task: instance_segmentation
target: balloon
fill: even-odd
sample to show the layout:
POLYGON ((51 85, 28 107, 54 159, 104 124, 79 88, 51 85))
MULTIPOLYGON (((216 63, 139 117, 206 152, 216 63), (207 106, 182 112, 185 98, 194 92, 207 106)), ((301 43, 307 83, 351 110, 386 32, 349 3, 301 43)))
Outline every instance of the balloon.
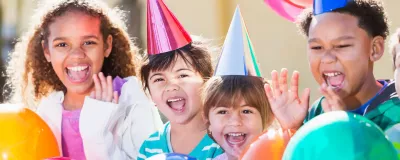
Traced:
POLYGON ((67 157, 54 157, 52 158, 47 158, 44 160, 74 160, 67 157))
POLYGON ((295 131, 293 130, 283 130, 279 129, 281 130, 269 130, 265 132, 260 136, 250 145, 243 151, 241 156, 240 157, 241 160, 252 160, 256 159, 281 160, 284 151, 286 146, 290 139, 293 135, 295 131))
POLYGON ((285 1, 292 4, 293 5, 294 5, 304 8, 309 7, 313 5, 313 0, 283 0, 285 1))
POLYGON ((386 136, 388 137, 389 141, 391 141, 394 146, 396 149, 397 150, 399 159, 400 159, 400 123, 398 124, 397 124, 391 127, 385 131, 386 136))
POLYGON ((51 130, 43 120, 35 113, 29 109, 23 108, 7 105, 0 105, 0 129, 1 127, 0 136, 0 159, 14 160, 15 159, 44 159, 46 158, 60 156, 58 145, 55 137, 51 130))
POLYGON ((187 155, 176 153, 169 153, 167 154, 159 154, 146 159, 147 160, 196 160, 196 158, 190 157, 187 155))
MULTIPOLYGON (((299 4, 300 1, 296 1, 298 3, 295 3, 294 1, 284 0, 264 0, 265 3, 270 7, 278 14, 284 18, 290 21, 295 21, 296 17, 302 12, 305 7, 310 7, 308 6, 301 6, 309 3, 303 3, 305 2, 300 3, 299 4)), ((302 1, 306 1, 307 0, 302 0, 302 1)), ((311 1, 313 0, 308 0, 311 1)))
POLYGON ((363 116, 345 112, 343 111, 336 111, 323 114, 314 118, 299 129, 295 135, 293 136, 284 153, 283 160, 334 160, 375 160, 379 159, 390 160, 398 160, 396 151, 393 146, 388 140, 381 129, 375 124, 363 116))

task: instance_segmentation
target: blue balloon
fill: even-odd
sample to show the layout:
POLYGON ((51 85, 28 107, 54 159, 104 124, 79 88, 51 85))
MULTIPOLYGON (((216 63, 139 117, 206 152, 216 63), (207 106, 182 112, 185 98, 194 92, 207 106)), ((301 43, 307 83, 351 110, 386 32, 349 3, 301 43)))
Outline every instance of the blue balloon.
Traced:
POLYGON ((336 9, 344 7, 349 3, 352 2, 354 2, 354 0, 314 0, 313 7, 313 13, 314 15, 318 15, 326 12, 330 12, 336 9))
POLYGON ((174 153, 170 153, 166 154, 159 154, 146 159, 147 160, 197 160, 197 159, 184 154, 174 153))

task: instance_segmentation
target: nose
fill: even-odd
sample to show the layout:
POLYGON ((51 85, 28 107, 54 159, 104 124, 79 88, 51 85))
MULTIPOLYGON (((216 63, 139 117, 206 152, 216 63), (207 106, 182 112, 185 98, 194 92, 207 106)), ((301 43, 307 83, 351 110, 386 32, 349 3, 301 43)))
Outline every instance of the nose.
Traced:
POLYGON ((71 56, 75 58, 83 58, 87 55, 85 55, 85 51, 80 47, 75 47, 77 48, 73 48, 70 53, 71 56))
POLYGON ((167 86, 166 87, 166 91, 169 92, 174 91, 178 91, 179 89, 179 84, 178 86, 177 81, 172 79, 173 80, 169 80, 167 86))
POLYGON ((321 59, 321 62, 327 64, 335 62, 337 59, 336 55, 332 53, 332 50, 327 50, 329 51, 326 51, 323 55, 321 59))
POLYGON ((235 112, 233 113, 232 113, 229 119, 229 123, 227 123, 231 126, 237 126, 235 127, 240 126, 242 125, 242 118, 239 112, 235 112))

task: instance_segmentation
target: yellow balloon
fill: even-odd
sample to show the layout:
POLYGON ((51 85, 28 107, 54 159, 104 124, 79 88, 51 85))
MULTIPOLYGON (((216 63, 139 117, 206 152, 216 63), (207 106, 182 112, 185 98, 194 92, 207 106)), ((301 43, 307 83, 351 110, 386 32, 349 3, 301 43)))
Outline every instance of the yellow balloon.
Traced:
POLYGON ((19 108, 14 106, 10 106, 0 105, 0 159, 5 160, 30 159, 35 160, 39 160, 52 157, 60 156, 60 154, 55 136, 45 122, 35 113, 29 109, 25 108, 19 108))

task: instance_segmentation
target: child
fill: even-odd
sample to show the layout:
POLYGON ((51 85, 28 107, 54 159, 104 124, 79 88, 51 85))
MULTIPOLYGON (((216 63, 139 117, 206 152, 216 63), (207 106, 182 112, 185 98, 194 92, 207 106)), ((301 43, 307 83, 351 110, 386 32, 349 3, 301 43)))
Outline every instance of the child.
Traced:
MULTIPOLYGON (((399 92, 400 90, 400 57, 398 53, 399 51, 400 53, 400 28, 392 35, 390 47, 392 56, 393 58, 393 66, 395 70, 394 72, 395 86, 397 92, 399 92)), ((386 134, 389 139, 394 145, 398 152, 399 157, 400 159, 400 123, 397 123, 397 124, 390 128, 386 130, 385 134, 386 134)), ((400 103, 400 99, 393 99, 394 103, 398 104, 400 103)))
POLYGON ((142 80, 144 88, 148 90, 151 97, 160 111, 164 114, 169 121, 165 124, 163 128, 149 137, 142 145, 139 152, 138 160, 149 158, 155 155, 165 153, 178 153, 185 154, 198 159, 203 159, 214 158, 223 152, 217 144, 208 136, 206 122, 202 119, 201 112, 202 107, 200 97, 200 89, 203 85, 206 79, 212 76, 213 71, 209 52, 205 45, 195 41, 193 43, 190 37, 165 5, 162 0, 148 0, 148 23, 148 56, 145 61, 140 70, 142 80))
POLYGON ((14 96, 21 96, 25 105, 29 106, 32 101, 38 105, 37 110, 38 114, 45 120, 52 130, 58 142, 59 148, 64 157, 75 159, 134 159, 137 155, 137 151, 144 140, 153 132, 162 125, 161 121, 157 112, 142 90, 135 75, 134 55, 137 51, 136 47, 131 43, 118 10, 112 10, 99 1, 87 0, 61 0, 54 3, 41 4, 37 14, 31 18, 38 19, 29 32, 17 43, 15 51, 11 55, 11 64, 8 69, 13 87, 17 89, 14 96), (128 77, 123 80, 117 76, 128 77))
POLYGON ((237 8, 226 38, 223 50, 217 67, 215 71, 215 75, 206 83, 202 94, 204 107, 203 112, 204 116, 208 123, 210 134, 219 145, 224 149, 224 153, 213 160, 237 160, 243 149, 247 146, 267 128, 269 127, 273 119, 273 115, 264 90, 263 88, 264 84, 263 79, 260 75, 253 51, 251 43, 249 38, 238 7, 237 8), (247 38, 240 37, 245 34, 247 38))
MULTIPOLYGON (((299 22, 302 32, 308 37, 308 45, 307 54, 310 67, 315 79, 321 86, 321 90, 324 96, 315 102, 307 115, 309 91, 307 88, 302 99, 298 98, 297 91, 297 85, 291 87, 296 88, 288 92, 286 83, 287 71, 283 71, 279 80, 276 71, 272 73, 273 79, 272 87, 274 94, 268 86, 267 91, 273 111, 279 122, 286 128, 298 128, 302 125, 302 121, 306 122, 311 119, 325 112, 336 110, 344 110, 359 114, 364 116, 376 123, 383 131, 400 122, 400 107, 397 102, 397 96, 394 83, 388 80, 376 80, 373 73, 374 63, 380 59, 384 52, 384 42, 388 34, 388 28, 387 19, 381 2, 372 0, 316 0, 313 13, 306 11, 306 16, 302 17, 299 22), (290 92, 292 96, 288 96, 290 92)), ((295 75, 298 81, 298 72, 295 75)))

